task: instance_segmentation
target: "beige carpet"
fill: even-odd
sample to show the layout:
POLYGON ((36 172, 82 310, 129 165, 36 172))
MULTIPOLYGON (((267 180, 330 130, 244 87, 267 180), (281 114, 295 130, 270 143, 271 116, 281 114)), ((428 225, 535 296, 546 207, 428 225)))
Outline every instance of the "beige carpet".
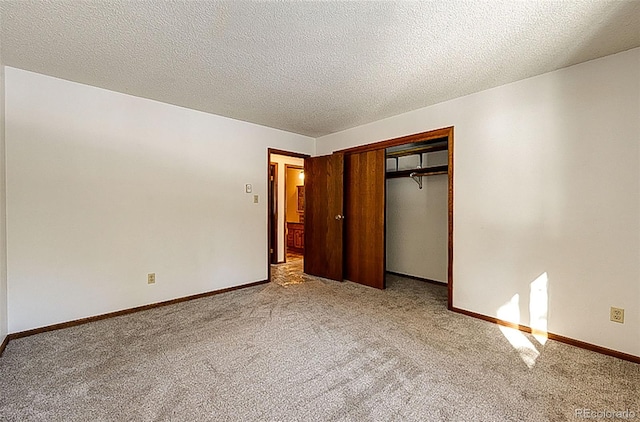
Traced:
POLYGON ((553 421, 576 420, 576 409, 634 411, 640 421, 640 365, 549 341, 543 346, 530 336, 525 337, 536 349, 515 349, 498 326, 446 311, 446 288, 390 275, 387 290, 379 291, 348 282, 340 283, 300 275, 301 260, 274 267, 274 283, 12 341, 0 359, 0 419, 10 421, 38 420, 43 421, 372 421, 401 420, 430 421, 553 421))

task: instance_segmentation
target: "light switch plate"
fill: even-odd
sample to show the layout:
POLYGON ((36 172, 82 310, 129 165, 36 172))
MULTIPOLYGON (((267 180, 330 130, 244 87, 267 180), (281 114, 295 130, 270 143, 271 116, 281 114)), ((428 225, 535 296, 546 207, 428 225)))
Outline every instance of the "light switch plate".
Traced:
POLYGON ((252 193, 252 185, 250 184, 246 184, 245 187, 245 192, 248 193, 252 193))

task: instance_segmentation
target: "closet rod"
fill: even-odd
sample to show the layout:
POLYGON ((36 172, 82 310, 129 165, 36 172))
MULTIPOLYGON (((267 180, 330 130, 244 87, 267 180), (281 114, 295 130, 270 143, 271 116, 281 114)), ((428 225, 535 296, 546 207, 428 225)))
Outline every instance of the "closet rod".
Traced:
POLYGON ((415 173, 417 175, 427 176, 443 174, 448 174, 448 168, 447 164, 442 166, 436 166, 425 168, 411 169, 395 171, 390 171, 386 172, 386 178, 390 179, 393 178, 407 177, 411 177, 410 175, 415 173))

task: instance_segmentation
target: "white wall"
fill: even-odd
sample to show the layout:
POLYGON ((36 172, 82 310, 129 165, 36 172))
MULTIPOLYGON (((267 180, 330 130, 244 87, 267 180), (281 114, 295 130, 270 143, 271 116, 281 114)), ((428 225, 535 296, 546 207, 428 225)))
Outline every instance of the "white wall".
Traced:
POLYGON ((7 268, 6 233, 6 185, 5 180, 6 176, 5 167, 5 84, 4 67, 2 64, 2 46, 0 41, 0 343, 2 343, 8 334, 7 293, 7 268))
POLYGON ((278 189, 278 252, 277 258, 279 262, 284 262, 285 258, 285 245, 286 241, 285 224, 286 213, 285 204, 285 195, 286 191, 285 178, 285 171, 286 165, 304 166, 304 159, 300 158, 275 154, 271 154, 271 162, 278 164, 278 179, 277 183, 278 189))
POLYGON ((266 279, 267 273, 267 147, 307 153, 314 152, 314 139, 303 136, 6 67, 6 115, 8 238, 8 303, 9 333, 266 279), (147 285, 148 272, 156 272, 156 285, 147 285), (245 183, 253 184, 252 195, 244 192, 245 183), (253 203, 253 193, 260 196, 260 204, 253 203))
POLYGON ((454 307, 531 325, 543 324, 546 318, 550 332, 639 356, 640 346, 640 48, 625 52, 414 111, 317 139, 316 147, 318 156, 339 149, 454 125, 454 307), (609 321, 609 306, 625 307, 625 324, 619 324, 609 321), (535 291, 536 279, 547 285, 546 291, 535 291))
MULTIPOLYGON (((423 176, 423 188, 419 189, 418 184, 410 178, 400 178, 388 179, 386 183, 387 192, 386 207, 386 266, 388 271, 444 282, 447 282, 448 256, 448 179, 446 175, 423 176)), ((423 167, 446 165, 448 157, 446 151, 423 154, 423 167)), ((416 168, 419 163, 419 156, 407 156, 398 158, 398 170, 416 168)), ((396 170, 395 159, 388 159, 386 168, 396 170)))
POLYGON ((304 184, 304 179, 300 176, 304 177, 304 170, 293 167, 288 167, 285 174, 286 196, 286 220, 287 222, 299 223, 301 214, 298 208, 298 187, 302 187, 304 184))

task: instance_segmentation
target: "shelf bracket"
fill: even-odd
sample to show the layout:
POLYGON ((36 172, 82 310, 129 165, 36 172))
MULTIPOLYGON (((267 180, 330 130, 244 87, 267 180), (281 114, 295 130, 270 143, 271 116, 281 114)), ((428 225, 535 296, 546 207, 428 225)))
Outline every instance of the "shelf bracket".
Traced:
POLYGON ((410 175, 410 176, 418 185, 420 190, 421 189, 423 188, 423 184, 422 181, 423 175, 416 172, 412 172, 410 175))

